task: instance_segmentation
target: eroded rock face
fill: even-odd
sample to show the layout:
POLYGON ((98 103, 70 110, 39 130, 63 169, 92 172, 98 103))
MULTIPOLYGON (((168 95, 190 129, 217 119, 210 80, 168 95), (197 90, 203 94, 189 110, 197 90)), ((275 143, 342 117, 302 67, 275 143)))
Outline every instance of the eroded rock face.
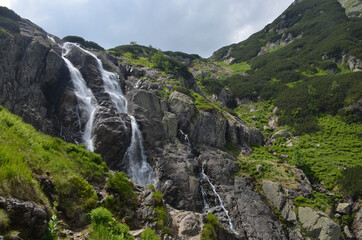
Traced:
POLYGON ((177 210, 169 206, 168 207, 168 211, 170 215, 172 227, 177 230, 177 239, 184 240, 196 240, 200 239, 201 235, 201 231, 203 226, 202 219, 202 215, 198 213, 187 211, 177 210))

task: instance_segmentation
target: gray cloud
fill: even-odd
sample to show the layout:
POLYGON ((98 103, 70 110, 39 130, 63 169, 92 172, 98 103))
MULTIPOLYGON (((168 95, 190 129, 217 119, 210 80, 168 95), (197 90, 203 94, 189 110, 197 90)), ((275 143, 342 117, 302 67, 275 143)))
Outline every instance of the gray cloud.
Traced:
POLYGON ((208 57, 220 47, 244 40, 253 33, 260 30, 278 16, 294 1, 292 0, 164 0, 67 0, 0 0, 0 5, 8 6, 22 16, 34 22, 49 32, 60 37, 71 35, 77 35, 98 43, 104 47, 109 48, 135 41, 140 44, 148 45, 165 50, 181 51, 189 53, 196 53, 204 57, 208 57))

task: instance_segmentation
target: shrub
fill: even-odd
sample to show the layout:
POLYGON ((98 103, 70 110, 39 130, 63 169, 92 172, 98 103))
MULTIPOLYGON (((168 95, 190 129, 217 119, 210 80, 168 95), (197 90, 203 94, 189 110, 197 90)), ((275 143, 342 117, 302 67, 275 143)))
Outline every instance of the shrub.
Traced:
POLYGON ((215 227, 220 228, 221 226, 217 218, 214 214, 210 213, 208 213, 206 217, 206 222, 201 234, 201 240, 215 240, 217 239, 217 235, 215 229, 215 227))
POLYGON ((161 240, 161 238, 155 234, 155 231, 149 228, 147 228, 142 232, 141 237, 141 239, 146 240, 161 240))
POLYGON ((65 211, 65 215, 69 218, 75 218, 78 214, 90 211, 91 209, 95 207, 97 200, 98 202, 98 197, 96 193, 90 184, 84 179, 78 175, 73 175, 67 178, 60 179, 57 177, 54 181, 56 184, 59 197, 59 208, 65 211))
POLYGON ((110 211, 103 207, 99 207, 91 211, 90 216, 93 223, 97 225, 104 224, 105 224, 109 223, 112 219, 112 215, 110 211))
POLYGON ((215 240, 217 239, 217 235, 215 230, 212 224, 206 223, 203 229, 202 230, 201 236, 201 240, 215 240))
POLYGON ((358 165, 359 166, 348 167, 344 169, 341 171, 341 175, 338 180, 339 184, 340 184, 342 192, 343 192, 347 195, 353 197, 357 199, 362 197, 362 187, 361 189, 362 183, 362 174, 361 176, 362 170, 362 166, 358 165))
POLYGON ((65 41, 71 42, 78 43, 87 48, 92 48, 104 51, 104 48, 99 45, 96 43, 91 41, 87 41, 83 38, 78 36, 67 36, 62 39, 65 41))
POLYGON ((163 205, 162 197, 163 198, 161 191, 160 193, 160 191, 156 191, 158 192, 154 192, 152 195, 152 199, 154 200, 155 204, 155 206, 159 206, 163 205))
POLYGON ((106 184, 106 188, 119 194, 120 199, 123 203, 127 202, 131 202, 134 205, 138 204, 137 203, 137 198, 132 185, 131 180, 127 178, 126 174, 123 172, 115 172, 115 174, 111 176, 108 180, 106 184))

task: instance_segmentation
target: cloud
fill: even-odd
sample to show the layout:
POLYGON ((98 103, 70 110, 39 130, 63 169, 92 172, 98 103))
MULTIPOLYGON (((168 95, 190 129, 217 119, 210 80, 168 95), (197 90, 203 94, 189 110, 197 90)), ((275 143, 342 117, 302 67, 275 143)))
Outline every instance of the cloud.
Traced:
POLYGON ((23 17, 31 20, 49 32, 60 37, 68 35, 77 35, 98 43, 104 47, 109 48, 135 41, 140 44, 149 45, 166 50, 183 51, 189 53, 197 53, 204 57, 208 57, 220 47, 244 40, 253 33, 260 30, 278 16, 291 4, 294 0, 222 0, 160 0, 156 1, 142 0, 41 0, 0 0, 0 4, 11 8, 23 17))

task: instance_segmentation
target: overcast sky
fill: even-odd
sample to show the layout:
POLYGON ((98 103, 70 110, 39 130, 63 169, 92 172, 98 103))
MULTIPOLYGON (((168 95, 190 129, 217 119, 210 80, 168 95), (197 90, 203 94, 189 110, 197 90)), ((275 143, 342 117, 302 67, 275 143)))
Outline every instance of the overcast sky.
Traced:
POLYGON ((151 45, 162 50, 168 50, 199 54, 203 57, 209 57, 215 51, 224 46, 244 40, 252 34, 260 30, 277 17, 291 4, 294 0, 0 0, 0 5, 9 7, 22 17, 30 20, 38 25, 48 32, 61 38, 68 35, 76 35, 95 42, 107 49, 135 41, 139 44, 147 46, 151 45))

